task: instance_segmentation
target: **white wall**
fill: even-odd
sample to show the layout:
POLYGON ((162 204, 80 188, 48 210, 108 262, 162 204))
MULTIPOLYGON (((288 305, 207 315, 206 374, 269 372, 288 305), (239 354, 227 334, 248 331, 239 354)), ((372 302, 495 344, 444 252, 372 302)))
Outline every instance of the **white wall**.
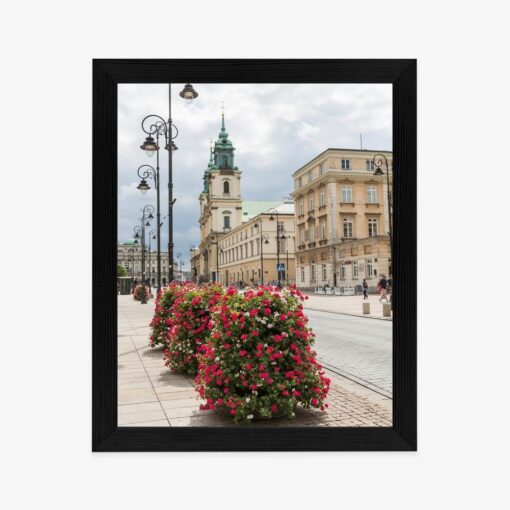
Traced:
MULTIPOLYGON (((68 283, 35 287, 7 270, 0 301, 2 362, 2 421, 3 507, 10 509, 59 509, 264 508, 405 510, 508 508, 508 338, 508 287, 506 273, 494 279, 493 285, 473 293, 471 270, 484 254, 464 248, 474 232, 483 232, 483 240, 491 240, 491 253, 505 254, 507 226, 498 223, 505 215, 509 189, 508 152, 508 31, 504 1, 411 3, 407 1, 315 2, 310 10, 294 3, 261 1, 246 17, 247 5, 227 0, 222 4, 200 0, 190 4, 154 0, 146 17, 139 2, 35 2, 6 2, 2 13, 5 22, 0 36, 3 49, 1 140, 22 140, 22 151, 2 150, 2 166, 10 191, 2 194, 2 214, 16 223, 9 232, 9 244, 17 249, 2 252, 3 267, 26 266, 44 268, 44 274, 66 275, 81 271, 79 288, 68 283), (90 454, 91 344, 91 191, 91 58, 96 57, 222 57, 418 57, 420 193, 419 449, 419 453, 90 454), (49 246, 48 227, 53 221, 65 240, 58 249, 73 249, 73 256, 55 256, 49 246), (482 193, 485 172, 497 186, 482 193), (452 199, 463 208, 461 217, 451 210, 452 199), (473 196, 477 199, 475 208, 465 207, 473 196), (50 143, 58 138, 58 151, 50 143)), ((493 267, 504 267, 501 256, 486 260, 493 267)))

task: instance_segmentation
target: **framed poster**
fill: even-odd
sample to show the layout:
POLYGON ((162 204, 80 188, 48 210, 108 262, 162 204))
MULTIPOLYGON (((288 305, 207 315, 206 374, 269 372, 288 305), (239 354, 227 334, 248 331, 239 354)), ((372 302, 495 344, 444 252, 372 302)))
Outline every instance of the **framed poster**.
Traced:
POLYGON ((416 450, 416 60, 94 60, 93 75, 93 451, 416 450))

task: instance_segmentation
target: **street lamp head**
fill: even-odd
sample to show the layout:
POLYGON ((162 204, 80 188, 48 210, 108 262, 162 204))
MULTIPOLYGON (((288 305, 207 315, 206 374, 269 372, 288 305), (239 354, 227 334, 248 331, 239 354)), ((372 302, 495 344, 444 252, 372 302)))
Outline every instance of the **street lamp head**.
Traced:
POLYGON ((267 239, 265 239, 264 244, 269 244, 269 240, 267 239))
POLYGON ((142 179, 137 188, 138 189, 144 194, 150 189, 150 187, 145 179, 142 179))
POLYGON ((274 221, 274 218, 272 214, 269 219, 270 221, 274 221))
POLYGON ((154 154, 159 148, 156 142, 152 136, 148 135, 145 140, 143 144, 139 147, 146 152, 147 156, 152 157, 154 154))
POLYGON ((150 223, 148 220, 145 225, 147 227, 151 226, 150 225, 150 223))
POLYGON ((152 213, 149 213, 148 218, 150 220, 154 219, 154 217, 152 213))
POLYGON ((178 150, 178 148, 174 142, 172 140, 171 143, 172 144, 168 143, 166 144, 165 149, 168 150, 169 150, 169 146, 171 145, 172 152, 178 150))
POLYGON ((383 175, 383 172, 381 168, 379 167, 377 167, 373 175, 375 176, 379 176, 383 175))
POLYGON ((198 94, 190 83, 188 83, 179 94, 186 102, 188 104, 190 104, 197 96, 198 98, 198 94))

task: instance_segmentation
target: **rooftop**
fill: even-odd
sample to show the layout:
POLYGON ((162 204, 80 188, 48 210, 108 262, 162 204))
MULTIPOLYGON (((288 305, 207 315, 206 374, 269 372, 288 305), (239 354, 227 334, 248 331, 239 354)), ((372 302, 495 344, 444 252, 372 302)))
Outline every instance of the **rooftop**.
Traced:
POLYGON ((271 209, 276 209, 279 214, 294 214, 294 203, 285 203, 281 201, 256 201, 244 200, 242 204, 242 222, 245 222, 262 213, 267 212, 271 209))
POLYGON ((328 148, 322 152, 318 155, 295 171, 291 176, 294 176, 303 169, 309 165, 322 157, 329 151, 353 152, 363 153, 368 154, 379 154, 377 153, 386 154, 392 154, 392 151, 378 150, 357 149, 341 148, 328 148))

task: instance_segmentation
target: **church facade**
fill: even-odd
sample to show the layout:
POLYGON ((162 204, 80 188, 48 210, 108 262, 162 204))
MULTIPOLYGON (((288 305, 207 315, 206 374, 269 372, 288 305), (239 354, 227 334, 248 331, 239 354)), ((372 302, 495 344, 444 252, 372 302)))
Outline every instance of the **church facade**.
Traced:
MULTIPOLYGON (((263 213, 273 212, 278 213, 278 208, 283 205, 283 201, 243 201, 241 194, 241 184, 242 172, 235 164, 235 148, 226 130, 224 114, 222 114, 221 128, 217 139, 210 151, 210 159, 203 176, 203 189, 199 196, 200 214, 199 218, 200 234, 200 244, 192 253, 193 277, 197 283, 217 281, 226 284, 236 283, 235 280, 255 283, 256 274, 263 278, 264 271, 255 271, 255 267, 248 269, 243 273, 242 267, 230 267, 230 271, 223 266, 232 265, 232 260, 227 259, 225 252, 226 244, 223 240, 228 240, 240 230, 252 232, 253 228, 244 229, 248 222, 253 221, 263 213)), ((291 213, 288 205, 285 211, 276 215, 280 219, 285 219, 290 240, 293 232, 294 218, 293 204, 289 204, 293 207, 291 213)), ((294 260, 294 242, 285 244, 285 258, 294 260)), ((276 277, 276 265, 268 262, 266 268, 275 265, 274 271, 266 276, 266 280, 276 277)), ((265 257, 273 258, 277 255, 271 252, 268 247, 265 257)), ((260 265, 265 264, 260 253, 260 265)), ((244 262, 238 259, 240 265, 244 262)))

